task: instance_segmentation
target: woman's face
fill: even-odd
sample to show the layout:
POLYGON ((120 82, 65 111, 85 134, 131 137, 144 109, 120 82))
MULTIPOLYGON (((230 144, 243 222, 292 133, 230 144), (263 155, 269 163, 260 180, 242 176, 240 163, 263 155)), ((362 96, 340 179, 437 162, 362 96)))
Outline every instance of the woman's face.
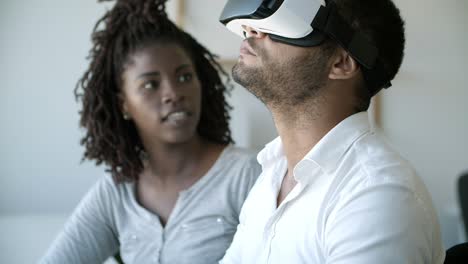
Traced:
POLYGON ((201 85, 194 65, 187 53, 177 44, 153 44, 145 47, 131 54, 122 76, 123 81, 121 98, 122 102, 122 109, 130 118, 129 122, 134 122, 144 143, 147 140, 170 144, 187 142, 194 137, 200 117, 201 107, 201 85))

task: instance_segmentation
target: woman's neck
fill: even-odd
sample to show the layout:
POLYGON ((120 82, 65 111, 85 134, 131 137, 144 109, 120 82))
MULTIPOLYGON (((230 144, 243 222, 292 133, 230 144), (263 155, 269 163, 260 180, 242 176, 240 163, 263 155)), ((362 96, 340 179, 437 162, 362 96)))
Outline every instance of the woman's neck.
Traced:
POLYGON ((173 144, 164 144, 154 143, 149 146, 145 146, 146 152, 146 156, 144 161, 145 171, 151 175, 162 179, 167 177, 172 178, 182 176, 184 175, 184 171, 190 171, 198 162, 208 144, 196 135, 194 138, 186 142, 173 144))
POLYGON ((217 159, 225 146, 217 144, 204 140, 201 137, 197 136, 190 141, 178 144, 169 144, 154 146, 147 149, 147 158, 144 162, 144 169, 141 178, 149 182, 167 185, 190 185, 206 173, 211 167, 217 159))

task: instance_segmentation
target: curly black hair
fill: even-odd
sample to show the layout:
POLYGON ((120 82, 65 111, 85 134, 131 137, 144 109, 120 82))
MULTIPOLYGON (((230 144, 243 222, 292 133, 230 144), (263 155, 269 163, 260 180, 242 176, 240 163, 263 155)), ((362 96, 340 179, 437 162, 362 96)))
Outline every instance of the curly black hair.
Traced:
POLYGON ((168 43, 178 45, 186 51, 193 62, 202 87, 202 95, 201 116, 196 132, 203 138, 209 141, 221 144, 233 143, 229 126, 229 112, 231 108, 225 99, 225 95, 230 91, 229 77, 216 60, 216 56, 211 53, 191 36, 177 27, 174 23, 170 21, 165 10, 165 0, 117 0, 112 9, 106 12, 104 16, 97 21, 92 34, 92 46, 88 58, 90 62, 89 67, 78 82, 74 91, 76 99, 82 103, 80 126, 84 128, 86 133, 80 142, 85 148, 83 159, 94 160, 98 166, 104 163, 116 182, 135 181, 143 169, 143 162, 142 157, 145 151, 134 124, 124 120, 118 95, 121 90, 122 75, 126 62, 133 53, 148 45, 156 43, 168 43), (224 77, 224 83, 220 74, 224 77))

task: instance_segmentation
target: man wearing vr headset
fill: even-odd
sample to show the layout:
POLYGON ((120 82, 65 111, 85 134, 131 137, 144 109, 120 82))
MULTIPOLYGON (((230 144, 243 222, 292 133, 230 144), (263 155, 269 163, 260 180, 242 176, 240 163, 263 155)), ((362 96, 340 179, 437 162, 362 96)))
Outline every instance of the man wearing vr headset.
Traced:
POLYGON ((279 136, 265 147, 258 155, 263 171, 244 204, 240 217, 240 223, 232 244, 221 262, 225 264, 238 263, 246 264, 277 263, 443 263, 445 252, 442 246, 439 223, 429 193, 411 166, 370 129, 367 111, 371 97, 382 89, 389 87, 402 62, 404 46, 404 24, 396 7, 391 0, 334 0, 324 2, 320 0, 228 0, 219 20, 231 31, 246 38, 241 45, 239 60, 232 70, 234 79, 263 101, 272 113, 279 136))

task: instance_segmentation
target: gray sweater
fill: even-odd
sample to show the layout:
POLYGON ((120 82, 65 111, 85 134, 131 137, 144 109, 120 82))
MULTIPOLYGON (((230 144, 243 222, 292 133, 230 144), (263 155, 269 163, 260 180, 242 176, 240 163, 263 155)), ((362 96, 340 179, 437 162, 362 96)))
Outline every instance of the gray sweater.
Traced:
POLYGON ((160 224, 159 217, 144 208, 136 202, 135 183, 126 183, 116 184, 108 175, 99 180, 85 196, 73 213, 62 231, 39 263, 50 264, 101 263, 119 251, 125 264, 137 263, 141 264, 148 263, 175 264, 179 263, 202 264, 217 263, 223 256, 230 244, 237 227, 240 210, 245 199, 261 170, 252 152, 230 146, 225 149, 212 167, 205 175, 189 188, 179 193, 178 199, 165 227, 160 224))

